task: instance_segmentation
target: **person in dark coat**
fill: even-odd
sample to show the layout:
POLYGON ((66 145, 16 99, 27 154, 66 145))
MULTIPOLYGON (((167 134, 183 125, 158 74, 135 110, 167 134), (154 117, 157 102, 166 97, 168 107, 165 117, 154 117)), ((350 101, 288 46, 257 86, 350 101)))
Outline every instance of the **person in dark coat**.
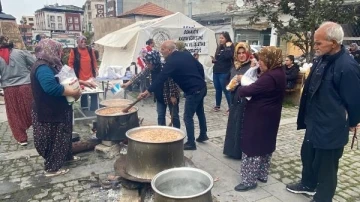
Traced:
POLYGON ((342 44, 344 32, 340 24, 329 22, 324 22, 314 34, 315 44, 314 49, 318 58, 312 67, 304 87, 303 93, 301 98, 297 124, 299 129, 306 129, 305 135, 301 150, 301 158, 303 166, 301 181, 287 186, 287 190, 294 193, 304 193, 310 195, 314 195, 313 201, 318 202, 331 202, 336 190, 337 182, 337 173, 340 159, 343 153, 344 147, 348 142, 349 138, 349 130, 353 132, 360 121, 360 71, 357 63, 346 51, 342 44))
POLYGON ((285 60, 284 70, 286 75, 286 79, 287 83, 286 88, 288 89, 292 89, 295 87, 299 71, 300 71, 299 66, 295 63, 294 62, 294 56, 292 55, 288 55, 285 60))
MULTIPOLYGON (((242 130, 242 125, 244 116, 244 112, 247 101, 247 99, 243 97, 239 97, 237 89, 238 89, 240 85, 230 90, 231 94, 232 101, 230 107, 227 127, 223 153, 229 157, 237 159, 241 159, 242 153, 240 145, 240 141, 242 130)), ((251 54, 250 49, 248 44, 243 42, 239 42, 235 48, 234 61, 234 65, 231 71, 231 78, 232 78, 238 75, 244 75, 246 71, 250 68, 251 64, 251 54)))
POLYGON ((267 182, 270 165, 271 157, 276 147, 276 140, 281 116, 282 104, 285 92, 286 83, 286 79, 284 71, 282 67, 282 53, 281 49, 271 46, 260 49, 259 55, 259 64, 261 72, 258 80, 248 86, 241 86, 238 91, 240 97, 251 97, 246 106, 244 117, 243 132, 241 139, 242 159, 242 165, 241 170, 242 182, 234 188, 237 191, 245 191, 257 188, 257 180, 263 182, 267 182))
POLYGON ((352 43, 350 46, 350 50, 349 50, 351 55, 352 55, 358 64, 360 64, 360 54, 359 45, 358 47, 357 43, 352 43))
POLYGON ((222 98, 222 92, 224 92, 229 108, 230 108, 231 99, 230 92, 226 90, 226 86, 230 79, 230 70, 233 64, 234 46, 228 32, 224 32, 220 34, 219 41, 220 44, 215 53, 215 57, 212 57, 212 62, 214 63, 213 70, 213 81, 215 89, 215 93, 216 103, 213 111, 217 112, 221 110, 220 109, 222 98))

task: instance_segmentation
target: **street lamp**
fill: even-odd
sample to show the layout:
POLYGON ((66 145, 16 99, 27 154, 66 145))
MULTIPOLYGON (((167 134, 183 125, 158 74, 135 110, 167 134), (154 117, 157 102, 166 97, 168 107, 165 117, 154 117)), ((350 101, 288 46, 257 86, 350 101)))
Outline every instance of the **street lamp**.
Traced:
POLYGON ((27 42, 26 37, 26 30, 24 26, 25 24, 26 26, 27 22, 25 18, 24 20, 20 20, 21 26, 22 24, 23 34, 23 40, 26 47, 27 42))

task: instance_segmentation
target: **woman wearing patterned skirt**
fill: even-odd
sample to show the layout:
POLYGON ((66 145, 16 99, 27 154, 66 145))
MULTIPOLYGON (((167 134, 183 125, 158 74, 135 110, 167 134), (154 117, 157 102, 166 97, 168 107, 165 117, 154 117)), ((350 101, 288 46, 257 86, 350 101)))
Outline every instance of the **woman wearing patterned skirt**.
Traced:
POLYGON ((1 86, 4 90, 4 96, 6 112, 9 125, 12 132, 13 136, 20 145, 26 146, 28 140, 26 130, 32 125, 31 116, 31 104, 33 100, 31 91, 30 80, 30 70, 35 61, 35 59, 29 52, 17 49, 13 49, 12 43, 6 37, 2 36, 0 38, 0 64, 1 86))
POLYGON ((261 73, 257 81, 249 86, 243 86, 238 89, 239 97, 251 97, 246 106, 244 117, 243 133, 241 138, 242 162, 241 172, 242 182, 234 188, 237 191, 245 191, 256 188, 258 179, 261 182, 267 182, 270 165, 271 155, 275 151, 277 134, 281 117, 282 103, 284 97, 286 84, 286 79, 284 71, 281 66, 282 60, 282 50, 275 47, 265 47, 258 54, 261 73))
POLYGON ((31 84, 34 100, 32 115, 34 132, 34 139, 35 147, 40 155, 45 159, 45 176, 54 176, 67 173, 69 170, 62 169, 62 167, 66 161, 78 159, 72 155, 72 107, 68 103, 65 96, 71 96, 77 99, 81 96, 80 89, 76 90, 60 85, 55 76, 60 70, 62 66, 61 62, 62 44, 50 39, 45 39, 40 41, 35 50, 35 53, 37 60, 33 66, 31 72, 31 84))

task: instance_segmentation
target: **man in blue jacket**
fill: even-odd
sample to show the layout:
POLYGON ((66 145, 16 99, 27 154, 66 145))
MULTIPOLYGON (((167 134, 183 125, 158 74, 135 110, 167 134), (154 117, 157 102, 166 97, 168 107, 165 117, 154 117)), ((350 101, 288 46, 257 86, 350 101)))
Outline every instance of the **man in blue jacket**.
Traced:
POLYGON ((342 156, 344 147, 348 142, 349 138, 349 131, 354 131, 357 125, 360 121, 360 72, 357 62, 346 52, 345 48, 342 44, 344 33, 342 27, 338 24, 331 22, 324 22, 315 33, 314 38, 314 48, 317 58, 312 68, 303 90, 298 117, 298 129, 306 129, 305 135, 301 150, 301 158, 303 166, 301 181, 287 186, 287 190, 294 193, 304 193, 310 195, 314 195, 312 202, 331 202, 336 190, 339 160, 342 156))
POLYGON ((201 142, 208 140, 207 133, 206 117, 204 111, 204 98, 207 93, 204 71, 203 67, 190 53, 181 51, 176 51, 176 44, 172 41, 167 41, 162 44, 160 51, 165 59, 165 64, 161 72, 156 79, 147 90, 139 95, 139 97, 144 98, 148 97, 150 93, 155 91, 155 89, 160 88, 170 76, 184 92, 186 96, 184 111, 184 119, 187 135, 187 141, 184 145, 184 150, 196 150, 194 130, 194 121, 193 119, 195 112, 198 117, 200 129, 200 134, 196 141, 201 142))

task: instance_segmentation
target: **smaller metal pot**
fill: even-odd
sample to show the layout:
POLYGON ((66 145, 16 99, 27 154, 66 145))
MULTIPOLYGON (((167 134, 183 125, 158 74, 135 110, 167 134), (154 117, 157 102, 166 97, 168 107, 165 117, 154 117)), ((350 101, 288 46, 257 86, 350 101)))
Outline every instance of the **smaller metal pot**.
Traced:
POLYGON ((154 201, 159 202, 213 202, 212 197, 211 190, 213 186, 213 179, 210 174, 202 170, 194 168, 184 167, 179 168, 175 168, 163 171, 159 173, 152 179, 151 184, 152 188, 155 192, 154 197, 154 201))

